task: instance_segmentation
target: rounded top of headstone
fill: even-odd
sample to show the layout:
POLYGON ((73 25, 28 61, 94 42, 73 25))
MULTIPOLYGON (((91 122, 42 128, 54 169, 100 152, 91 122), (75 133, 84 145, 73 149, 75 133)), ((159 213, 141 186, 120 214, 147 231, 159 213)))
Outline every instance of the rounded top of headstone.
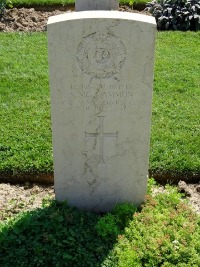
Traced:
POLYGON ((128 12, 112 11, 83 11, 81 12, 76 12, 66 13, 54 16, 49 17, 48 21, 48 25, 50 24, 67 21, 71 20, 90 19, 115 19, 130 20, 135 21, 152 24, 156 27, 156 22, 154 17, 152 16, 145 15, 141 14, 128 12))

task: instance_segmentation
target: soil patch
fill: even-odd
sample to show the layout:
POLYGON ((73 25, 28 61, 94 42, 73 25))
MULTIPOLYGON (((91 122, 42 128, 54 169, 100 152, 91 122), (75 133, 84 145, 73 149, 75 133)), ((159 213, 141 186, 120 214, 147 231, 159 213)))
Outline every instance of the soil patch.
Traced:
MULTIPOLYGON (((4 183, 0 184, 0 221, 3 221, 23 211, 33 210, 42 206, 43 199, 55 199, 54 189, 53 186, 48 186, 32 184, 27 181, 24 185, 20 185, 22 184, 12 185, 8 183, 4 183)), ((196 213, 200 214, 200 184, 187 184, 184 182, 179 182, 179 187, 178 185, 179 190, 185 194, 189 202, 189 204, 196 213)), ((165 192, 164 185, 159 187, 154 190, 154 195, 156 194, 165 192)))
MULTIPOLYGON (((0 31, 7 32, 42 32, 47 30, 47 21, 50 16, 52 16, 75 11, 74 10, 74 8, 69 6, 70 7, 63 7, 56 10, 52 10, 52 9, 57 7, 40 7, 40 11, 39 9, 38 11, 39 7, 31 8, 19 8, 7 9, 3 18, 1 18, 0 23, 0 31)), ((119 11, 124 11, 136 13, 142 13, 148 15, 150 14, 147 12, 142 11, 134 10, 127 6, 123 6, 119 8, 119 11)))
MULTIPOLYGON (((29 8, 24 8, 16 9, 18 8, 15 8, 7 10, 5 16, 1 19, 0 24, 0 31, 7 32, 16 32, 14 31, 21 32, 42 32, 47 30, 47 23, 48 17, 60 14, 64 12, 62 11, 57 10, 49 12, 43 11, 37 11, 33 8, 27 9, 29 8)), ((72 11, 68 11, 66 12, 70 12, 72 11)))

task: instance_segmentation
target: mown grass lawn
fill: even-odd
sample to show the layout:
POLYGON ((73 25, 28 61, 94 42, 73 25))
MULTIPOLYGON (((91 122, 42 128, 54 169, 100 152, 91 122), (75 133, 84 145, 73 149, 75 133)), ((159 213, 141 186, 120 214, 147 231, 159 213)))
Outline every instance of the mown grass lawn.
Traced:
MULTIPOLYGON (((47 47, 47 38, 46 33, 0 33, 0 119, 1 123, 0 132, 0 173, 9 172, 16 173, 41 173, 53 171, 50 115, 50 102, 48 76, 47 47)), ((159 32, 157 36, 154 91, 151 141, 150 170, 162 172, 199 174, 200 166, 200 150, 199 125, 200 81, 199 77, 200 71, 199 55, 200 51, 200 32, 159 32)))
POLYGON ((48 78, 47 51, 46 34, 1 34, 0 48, 1 54, 0 72, 1 74, 0 81, 1 87, 0 91, 1 99, 0 98, 1 108, 0 115, 1 119, 0 152, 1 171, 7 171, 12 170, 13 172, 24 171, 45 171, 47 172, 52 170, 52 159, 51 136, 49 95, 48 78))
POLYGON ((200 140, 199 136, 200 116, 199 110, 200 96, 200 61, 197 59, 200 52, 200 33, 190 32, 159 32, 157 41, 156 52, 153 111, 152 124, 150 167, 151 168, 165 170, 197 173, 200 169, 200 140))

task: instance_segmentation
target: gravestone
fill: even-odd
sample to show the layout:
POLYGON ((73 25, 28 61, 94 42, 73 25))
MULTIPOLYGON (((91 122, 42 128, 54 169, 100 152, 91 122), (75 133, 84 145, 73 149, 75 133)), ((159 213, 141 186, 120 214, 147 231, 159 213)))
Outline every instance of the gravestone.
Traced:
POLYGON ((75 3, 75 10, 78 11, 95 10, 118 10, 119 6, 119 1, 117 0, 76 0, 75 3))
POLYGON ((109 211, 116 203, 131 202, 138 206, 144 201, 147 184, 151 112, 153 75, 156 26, 155 19, 151 16, 115 11, 84 11, 64 14, 50 17, 48 23, 48 42, 51 96, 51 109, 53 140, 55 192, 57 201, 67 200, 69 205, 98 212, 109 211))

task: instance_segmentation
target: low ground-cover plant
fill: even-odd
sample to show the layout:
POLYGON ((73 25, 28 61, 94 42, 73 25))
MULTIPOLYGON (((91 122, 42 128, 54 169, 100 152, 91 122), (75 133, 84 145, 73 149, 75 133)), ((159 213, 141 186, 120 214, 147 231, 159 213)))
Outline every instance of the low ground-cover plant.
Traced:
MULTIPOLYGON (((141 212, 135 212, 127 227, 125 229, 123 234, 119 235, 117 242, 102 266, 139 267, 150 267, 154 266, 167 267, 173 267, 177 266, 182 267, 190 266, 197 267, 200 265, 200 218, 195 214, 191 210, 181 199, 181 194, 177 192, 177 189, 167 185, 165 193, 160 193, 153 197, 150 195, 147 196, 146 201, 142 208, 141 212)), ((151 192, 155 185, 154 181, 150 179, 149 186, 149 193, 151 192)))
POLYGON ((196 31, 200 30, 200 0, 162 0, 158 1, 158 2, 154 0, 154 1, 147 3, 147 7, 145 10, 149 11, 156 19, 157 24, 157 28, 160 30, 179 30, 183 31, 192 30, 196 31))
MULTIPOLYGON (((18 266, 67 266, 71 267, 96 266, 100 266, 105 259, 108 253, 117 239, 117 235, 121 233, 120 229, 123 222, 120 222, 120 227, 118 225, 118 221, 114 215, 113 220, 109 220, 109 214, 102 216, 68 207, 66 203, 58 203, 54 201, 46 201, 43 204, 43 208, 20 214, 15 218, 13 218, 6 222, 0 224, 0 266, 5 267, 9 267, 13 265, 18 266)), ((130 208, 129 213, 129 218, 132 214, 130 208)), ((121 215, 119 213, 118 220, 121 215)))
POLYGON ((150 267, 154 266, 167 267, 198 267, 200 264, 200 219, 181 199, 181 195, 171 186, 166 186, 166 192, 151 196, 156 183, 150 179, 149 184, 148 195, 143 205, 141 210, 137 209, 132 205, 127 203, 118 205, 110 212, 103 215, 98 215, 90 212, 86 212, 73 208, 68 207, 67 203, 58 203, 54 201, 44 200, 42 208, 24 213, 0 223, 0 266, 4 267, 17 266, 15 267, 28 266, 56 266, 85 267, 83 266, 122 267, 150 267))

